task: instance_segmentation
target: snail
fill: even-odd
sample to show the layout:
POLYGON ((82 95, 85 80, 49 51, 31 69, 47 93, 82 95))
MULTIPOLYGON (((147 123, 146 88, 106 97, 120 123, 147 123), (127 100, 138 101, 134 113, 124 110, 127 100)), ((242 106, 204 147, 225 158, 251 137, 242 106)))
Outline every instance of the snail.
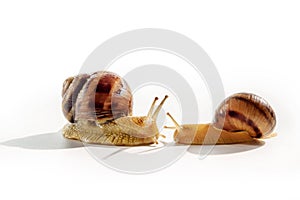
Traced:
POLYGON ((143 145, 157 143, 157 139, 162 136, 159 132, 156 123, 156 119, 164 103, 168 96, 165 97, 154 112, 155 103, 159 100, 156 96, 147 115, 139 117, 132 115, 132 94, 129 86, 124 79, 114 73, 106 71, 100 71, 92 74, 82 74, 66 79, 63 84, 62 95, 62 106, 63 114, 70 123, 66 124, 63 128, 63 136, 70 139, 76 139, 88 143, 92 143, 112 145, 124 145, 128 146, 143 145))
POLYGON ((262 98, 254 94, 248 93, 237 93, 229 97, 222 102, 216 110, 213 122, 209 124, 191 124, 179 125, 169 112, 167 114, 176 126, 174 127, 164 127, 167 128, 172 128, 176 129, 174 133, 174 139, 177 143, 186 144, 230 144, 235 143, 250 142, 256 139, 261 139, 276 136, 271 132, 274 130, 276 123, 276 117, 274 112, 270 105, 262 98))

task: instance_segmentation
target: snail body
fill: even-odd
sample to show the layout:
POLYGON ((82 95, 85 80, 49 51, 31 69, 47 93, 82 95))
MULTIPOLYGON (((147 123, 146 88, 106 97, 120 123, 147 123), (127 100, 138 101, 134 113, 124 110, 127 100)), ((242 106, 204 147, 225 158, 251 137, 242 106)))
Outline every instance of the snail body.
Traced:
POLYGON ((124 145, 128 146, 152 144, 157 142, 160 135, 156 123, 156 119, 164 103, 168 96, 165 97, 155 111, 153 111, 155 104, 158 99, 157 96, 154 100, 147 116, 136 117, 132 116, 132 96, 131 91, 126 81, 112 72, 100 71, 91 75, 83 74, 73 77, 68 78, 64 83, 62 92, 63 100, 62 107, 64 115, 71 122, 63 127, 63 134, 66 138, 79 140, 88 143, 92 143, 114 145, 124 145))
MULTIPOLYGON (((146 134, 151 135, 142 137, 142 135, 136 137, 131 134, 131 130, 130 126, 133 124, 127 122, 126 126, 122 125, 118 125, 117 123, 111 122, 100 126, 98 125, 93 125, 82 122, 78 123, 68 124, 63 128, 63 133, 66 138, 72 139, 76 139, 86 143, 103 144, 110 145, 127 146, 144 145, 156 143, 160 135, 157 128, 154 124, 147 128, 146 134), (130 128, 125 129, 123 128, 127 126, 130 128)), ((139 130, 143 130, 142 126, 139 130)))
POLYGON ((179 143, 186 144, 230 144, 235 143, 250 142, 256 139, 270 137, 273 130, 274 130, 276 123, 276 117, 274 112, 270 105, 263 99, 255 94, 245 93, 238 93, 229 97, 222 102, 216 110, 213 122, 208 124, 191 124, 179 125, 169 113, 167 114, 171 119, 175 125, 175 127, 165 127, 168 128, 175 128, 174 136, 174 140, 179 143))

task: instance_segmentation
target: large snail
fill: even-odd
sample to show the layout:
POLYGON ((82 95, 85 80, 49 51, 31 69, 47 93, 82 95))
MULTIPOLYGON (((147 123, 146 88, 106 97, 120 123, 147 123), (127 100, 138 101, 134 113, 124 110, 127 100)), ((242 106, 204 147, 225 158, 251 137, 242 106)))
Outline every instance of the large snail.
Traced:
POLYGON ((262 98, 254 94, 246 93, 238 93, 229 97, 222 102, 216 110, 213 122, 210 124, 191 124, 179 125, 172 116, 168 112, 167 114, 171 119, 175 125, 175 127, 164 127, 167 128, 175 128, 174 139, 177 143, 186 144, 230 144, 235 143, 250 142, 257 138, 266 138, 271 136, 271 134, 275 127, 276 123, 276 117, 274 112, 270 105, 262 98))
POLYGON ((62 105, 63 113, 70 123, 64 126, 63 130, 63 134, 66 138, 79 140, 88 143, 92 143, 114 145, 126 145, 130 146, 151 144, 156 143, 160 135, 156 123, 156 119, 167 97, 165 97, 154 112, 154 105, 159 98, 155 97, 147 116, 136 117, 132 116, 132 96, 131 91, 126 81, 116 74, 111 72, 103 71, 99 71, 90 75, 86 74, 82 74, 66 79, 63 85, 62 95, 63 99, 62 105))

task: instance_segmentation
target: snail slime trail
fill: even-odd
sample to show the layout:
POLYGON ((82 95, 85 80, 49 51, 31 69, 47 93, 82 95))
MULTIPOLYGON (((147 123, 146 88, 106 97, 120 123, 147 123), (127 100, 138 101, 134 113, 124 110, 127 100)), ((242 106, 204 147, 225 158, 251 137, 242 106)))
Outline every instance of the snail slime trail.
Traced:
POLYGON ((62 94, 62 108, 64 115, 69 122, 63 129, 63 134, 66 138, 79 140, 83 142, 100 144, 132 146, 139 145, 147 145, 157 143, 158 138, 163 135, 160 134, 156 124, 156 119, 164 103, 168 96, 165 96, 155 111, 154 107, 159 98, 155 97, 147 116, 132 116, 132 105, 133 103, 132 94, 129 86, 123 78, 114 73, 106 71, 99 71, 92 74, 82 74, 66 79, 63 85, 62 94))

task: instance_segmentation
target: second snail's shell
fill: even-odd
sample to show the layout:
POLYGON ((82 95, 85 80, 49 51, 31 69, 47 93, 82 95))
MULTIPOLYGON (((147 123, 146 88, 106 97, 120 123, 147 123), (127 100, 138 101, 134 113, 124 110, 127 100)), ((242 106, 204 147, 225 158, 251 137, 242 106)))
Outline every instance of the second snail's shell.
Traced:
POLYGON ((251 137, 255 138, 259 138, 270 134, 273 130, 276 124, 276 117, 274 112, 270 105, 262 98, 254 94, 246 93, 239 93, 231 96, 224 100, 216 110, 215 116, 213 124, 215 127, 229 131, 247 131, 251 137))
POLYGON ((103 123, 123 116, 132 115, 132 93, 126 81, 116 74, 111 72, 103 71, 99 71, 90 75, 86 74, 82 74, 66 79, 63 85, 63 89, 62 94, 63 98, 62 107, 65 117, 72 123, 81 120, 96 121, 103 123))

